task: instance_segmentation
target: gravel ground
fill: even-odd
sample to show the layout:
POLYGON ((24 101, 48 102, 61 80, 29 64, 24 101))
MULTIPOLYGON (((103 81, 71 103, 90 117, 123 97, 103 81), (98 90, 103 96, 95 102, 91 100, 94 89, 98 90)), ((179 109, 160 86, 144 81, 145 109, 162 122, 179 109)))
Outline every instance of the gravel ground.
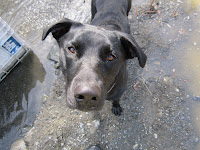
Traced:
POLYGON ((133 90, 133 84, 129 83, 127 90, 124 94, 121 103, 124 111, 122 115, 119 117, 114 116, 111 112, 111 103, 107 101, 102 111, 98 112, 83 112, 66 108, 65 103, 62 99, 62 81, 58 80, 55 84, 51 95, 43 98, 43 103, 44 107, 38 116, 33 128, 26 134, 25 139, 29 149, 78 149, 86 149, 92 145, 99 145, 103 149, 193 149, 198 139, 195 135, 189 115, 189 109, 186 104, 188 99, 183 88, 180 86, 175 84, 172 77, 167 76, 159 78, 150 78, 144 82, 138 79, 137 90, 133 90))
MULTIPOLYGON (((119 117, 114 116, 111 111, 111 103, 107 100, 102 110, 98 112, 83 112, 76 110, 72 110, 68 108, 62 98, 63 89, 62 84, 64 82, 57 69, 57 78, 55 82, 50 95, 43 96, 42 103, 42 109, 38 115, 31 130, 25 134, 25 138, 21 141, 25 143, 27 149, 47 150, 52 149, 66 150, 70 149, 75 150, 86 149, 92 145, 98 145, 103 149, 134 149, 141 150, 146 149, 150 150, 159 149, 175 150, 179 149, 183 150, 194 149, 199 140, 194 128, 190 114, 190 103, 192 98, 189 94, 185 87, 185 83, 183 78, 178 78, 177 73, 175 69, 176 57, 172 55, 172 50, 181 42, 188 38, 181 29, 187 26, 189 28, 191 24, 191 20, 183 9, 181 0, 176 1, 174 0, 165 2, 161 1, 156 1, 152 4, 148 1, 143 0, 142 2, 134 1, 129 17, 132 33, 138 43, 144 50, 148 57, 147 66, 143 69, 139 68, 136 60, 129 60, 127 67, 129 78, 126 92, 123 95, 120 102, 123 109, 123 114, 119 117)), ((193 22, 195 19, 196 14, 192 14, 193 22)))

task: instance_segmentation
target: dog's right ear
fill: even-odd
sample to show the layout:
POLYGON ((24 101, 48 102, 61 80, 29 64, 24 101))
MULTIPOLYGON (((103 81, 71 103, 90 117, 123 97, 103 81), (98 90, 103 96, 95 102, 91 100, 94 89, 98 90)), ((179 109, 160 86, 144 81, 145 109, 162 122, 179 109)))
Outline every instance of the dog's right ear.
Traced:
POLYGON ((75 27, 82 26, 83 24, 79 22, 74 21, 66 18, 63 19, 55 24, 51 25, 52 26, 46 27, 43 31, 42 40, 43 40, 47 37, 50 32, 52 33, 53 37, 57 40, 59 40, 62 36, 68 32, 69 32, 69 31, 72 26, 75 27))

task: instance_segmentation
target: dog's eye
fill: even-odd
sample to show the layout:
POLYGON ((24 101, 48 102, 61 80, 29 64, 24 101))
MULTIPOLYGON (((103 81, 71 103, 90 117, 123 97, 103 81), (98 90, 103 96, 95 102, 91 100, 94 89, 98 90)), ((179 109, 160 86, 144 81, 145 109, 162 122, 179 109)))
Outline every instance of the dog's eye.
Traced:
POLYGON ((71 53, 75 53, 76 51, 76 49, 72 46, 70 47, 68 47, 68 49, 71 53))
POLYGON ((107 61, 111 61, 115 59, 115 56, 111 54, 111 56, 110 54, 107 58, 107 61))

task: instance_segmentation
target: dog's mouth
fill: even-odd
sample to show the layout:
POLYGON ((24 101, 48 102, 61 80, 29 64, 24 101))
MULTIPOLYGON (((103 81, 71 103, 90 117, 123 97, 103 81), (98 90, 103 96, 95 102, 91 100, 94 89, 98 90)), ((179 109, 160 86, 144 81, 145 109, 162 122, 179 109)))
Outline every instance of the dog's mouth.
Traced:
POLYGON ((90 102, 82 104, 80 103, 78 104, 78 108, 76 108, 82 111, 87 111, 85 112, 89 111, 93 111, 96 110, 97 111, 101 110, 103 106, 103 101, 105 100, 100 100, 99 103, 96 103, 90 102))
POLYGON ((100 111, 102 109, 104 102, 105 99, 103 98, 106 96, 101 96, 104 95, 105 94, 101 94, 101 95, 98 99, 93 98, 93 99, 88 100, 84 100, 81 95, 80 97, 71 96, 68 92, 66 100, 67 104, 67 106, 71 109, 76 109, 87 112, 90 111, 100 111))
POLYGON ((103 108, 102 107, 98 107, 92 106, 94 107, 87 107, 89 108, 81 107, 76 108, 81 111, 87 112, 92 111, 99 111, 103 108))
POLYGON ((67 106, 71 109, 76 109, 87 112, 90 111, 95 111, 93 110, 97 111, 101 110, 103 106, 103 101, 105 100, 99 100, 102 101, 97 104, 87 103, 83 103, 79 102, 79 104, 74 98, 73 100, 67 99, 67 106))

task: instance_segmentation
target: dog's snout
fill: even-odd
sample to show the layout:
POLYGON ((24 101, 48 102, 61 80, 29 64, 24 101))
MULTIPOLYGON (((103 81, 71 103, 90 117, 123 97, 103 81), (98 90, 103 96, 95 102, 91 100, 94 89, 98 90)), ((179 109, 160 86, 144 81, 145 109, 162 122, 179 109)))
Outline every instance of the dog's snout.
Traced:
POLYGON ((80 102, 85 103, 83 102, 88 103, 94 103, 100 99, 100 89, 98 87, 94 86, 78 86, 76 89, 75 87, 74 96, 76 100, 76 101, 80 103, 80 102))

